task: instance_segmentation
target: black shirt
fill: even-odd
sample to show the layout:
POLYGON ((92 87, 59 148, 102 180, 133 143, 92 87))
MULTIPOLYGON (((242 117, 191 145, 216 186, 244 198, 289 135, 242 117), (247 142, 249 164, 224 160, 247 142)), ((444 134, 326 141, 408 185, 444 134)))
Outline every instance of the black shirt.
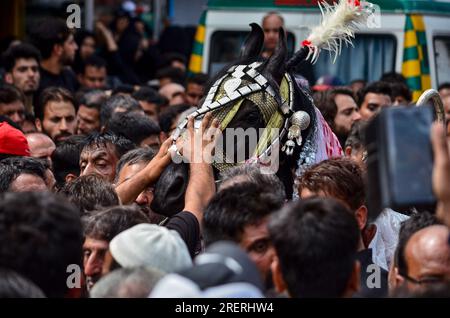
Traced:
POLYGON ((39 95, 45 88, 53 86, 61 87, 66 89, 73 93, 75 93, 79 86, 75 73, 69 68, 64 68, 59 75, 53 74, 42 68, 40 68, 40 74, 41 76, 39 90, 38 89, 39 95))
POLYGON ((169 229, 177 231, 186 244, 188 248, 190 254, 192 258, 195 256, 200 240, 200 226, 198 221, 194 214, 185 210, 174 215, 168 222, 165 226, 169 229))

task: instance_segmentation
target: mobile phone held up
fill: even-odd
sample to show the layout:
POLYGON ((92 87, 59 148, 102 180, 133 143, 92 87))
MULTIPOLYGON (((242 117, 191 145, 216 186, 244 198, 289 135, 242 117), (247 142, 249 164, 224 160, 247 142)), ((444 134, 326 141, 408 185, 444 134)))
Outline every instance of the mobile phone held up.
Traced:
POLYGON ((432 180, 433 158, 430 136, 431 125, 434 119, 434 113, 431 106, 411 107, 396 106, 383 109, 369 124, 366 131, 367 163, 368 178, 367 187, 367 201, 370 219, 375 219, 384 208, 389 208, 404 213, 412 208, 433 211, 436 203, 432 188, 432 180))

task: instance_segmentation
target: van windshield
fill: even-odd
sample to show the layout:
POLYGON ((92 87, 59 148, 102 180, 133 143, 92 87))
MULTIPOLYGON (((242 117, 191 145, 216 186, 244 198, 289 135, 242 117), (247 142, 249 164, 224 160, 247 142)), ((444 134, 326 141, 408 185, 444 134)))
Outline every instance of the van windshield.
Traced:
POLYGON ((343 84, 348 84, 352 81, 362 79, 369 82, 379 80, 383 73, 395 71, 396 49, 396 39, 393 35, 385 34, 358 34, 353 41, 354 47, 347 47, 343 45, 341 54, 333 65, 333 57, 327 51, 323 51, 314 67, 314 74, 316 79, 325 75, 330 75, 339 78, 343 84))

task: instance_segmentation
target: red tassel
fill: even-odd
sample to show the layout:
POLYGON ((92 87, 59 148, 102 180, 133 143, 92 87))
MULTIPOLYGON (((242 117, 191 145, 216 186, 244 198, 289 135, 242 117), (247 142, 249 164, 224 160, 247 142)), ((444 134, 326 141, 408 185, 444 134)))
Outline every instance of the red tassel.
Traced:
POLYGON ((302 46, 311 46, 312 43, 308 40, 304 40, 302 43, 302 46))

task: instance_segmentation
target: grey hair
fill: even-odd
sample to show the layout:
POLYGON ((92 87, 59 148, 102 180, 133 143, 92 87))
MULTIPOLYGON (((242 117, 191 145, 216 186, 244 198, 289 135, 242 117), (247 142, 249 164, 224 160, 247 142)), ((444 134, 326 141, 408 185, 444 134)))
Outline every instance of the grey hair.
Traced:
POLYGON ((115 112, 116 108, 123 108, 127 112, 142 110, 141 106, 137 100, 129 96, 123 95, 115 95, 106 100, 106 101, 102 106, 100 114, 100 121, 102 126, 105 126, 108 121, 115 112))
POLYGON ((286 196, 284 186, 278 177, 274 174, 263 174, 257 166, 251 165, 241 165, 229 169, 221 173, 220 177, 221 181, 219 191, 223 189, 227 188, 239 183, 248 182, 254 183, 262 186, 267 189, 270 189, 279 199, 285 200, 286 196))
POLYGON ((140 267, 136 268, 124 268, 116 269, 99 280, 94 286, 90 292, 90 298, 147 298, 157 283, 165 274, 164 272, 153 268, 145 267, 140 267))
POLYGON ((123 155, 118 162, 116 167, 115 182, 117 184, 120 172, 125 165, 131 165, 139 163, 149 163, 157 153, 151 148, 138 148, 133 150, 132 150, 123 155))

